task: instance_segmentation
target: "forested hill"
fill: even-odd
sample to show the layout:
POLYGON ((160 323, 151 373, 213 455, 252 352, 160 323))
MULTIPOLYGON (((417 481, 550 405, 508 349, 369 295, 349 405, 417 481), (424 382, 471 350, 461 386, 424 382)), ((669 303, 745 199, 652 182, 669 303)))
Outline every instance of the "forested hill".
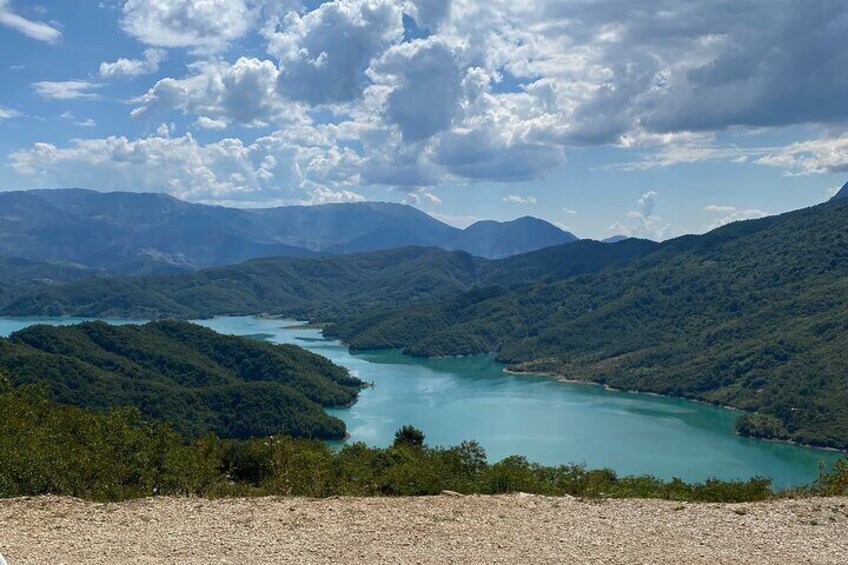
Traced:
POLYGON ((188 322, 164 321, 138 326, 113 326, 99 321, 69 327, 32 326, 0 340, 0 371, 13 385, 36 384, 46 387, 56 402, 101 410, 117 406, 136 406, 145 417, 170 421, 187 438, 213 433, 221 437, 241 438, 283 434, 303 437, 340 438, 345 435, 345 423, 324 413, 323 407, 344 406, 354 401, 362 383, 342 368, 324 358, 292 345, 274 345, 245 338, 221 335, 188 322))
POLYGON ((160 318, 169 317, 189 319, 225 314, 247 314, 270 313, 321 320, 327 320, 377 307, 391 307, 455 296, 474 287, 496 284, 507 286, 533 280, 553 280, 597 270, 647 255, 658 247, 654 242, 633 239, 613 244, 584 241, 543 249, 532 253, 491 262, 462 252, 416 247, 351 255, 296 259, 290 258, 260 259, 233 266, 210 269, 188 274, 137 277, 95 278, 40 290, 10 299, 2 309, 3 315, 72 315, 98 317, 160 318))
POLYGON ((596 272, 552 282, 529 283, 518 288, 471 292, 448 301, 355 317, 329 329, 355 348, 402 347, 413 355, 450 355, 495 351, 500 359, 518 370, 550 372, 625 388, 689 397, 738 407, 753 413, 739 423, 743 433, 848 449, 848 200, 836 200, 819 206, 764 219, 734 223, 701 236, 687 236, 666 242, 642 258, 596 272))

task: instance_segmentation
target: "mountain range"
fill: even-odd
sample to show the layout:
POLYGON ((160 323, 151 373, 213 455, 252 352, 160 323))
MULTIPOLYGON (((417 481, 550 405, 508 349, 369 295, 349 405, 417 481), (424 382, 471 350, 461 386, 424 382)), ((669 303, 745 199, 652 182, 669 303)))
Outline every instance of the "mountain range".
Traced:
POLYGON ((527 217, 508 222, 481 221, 463 230, 444 223, 411 206, 393 203, 369 202, 249 209, 240 209, 190 203, 162 194, 120 192, 104 193, 80 189, 34 190, 0 193, 0 256, 115 274, 169 273, 230 264, 261 257, 302 257, 370 251, 414 245, 466 251, 485 258, 499 258, 578 240, 575 236, 547 222, 527 217))

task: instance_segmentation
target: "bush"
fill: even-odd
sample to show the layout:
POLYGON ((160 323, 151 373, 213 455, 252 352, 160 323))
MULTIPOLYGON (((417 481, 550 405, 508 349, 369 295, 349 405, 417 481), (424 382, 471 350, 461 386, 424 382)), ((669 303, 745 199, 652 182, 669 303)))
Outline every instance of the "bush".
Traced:
MULTIPOLYGON (((423 433, 408 425, 399 431, 394 446, 378 449, 358 442, 335 451, 319 440, 272 437, 247 440, 221 440, 211 435, 188 443, 167 424, 145 421, 136 409, 126 408, 97 412, 53 404, 41 389, 30 387, 13 388, 0 377, 0 497, 52 494, 111 501, 156 495, 206 496, 402 496, 435 495, 446 489, 468 494, 498 494, 519 492, 590 497, 644 497, 702 501, 755 501, 772 496, 768 480, 756 478, 746 482, 709 481, 695 485, 676 480, 668 482, 652 477, 618 477, 611 469, 587 470, 581 466, 544 467, 517 455, 489 465, 483 448, 474 441, 447 448, 425 446, 423 433)), ((822 494, 848 494, 848 464, 842 462, 830 473, 824 474, 810 491, 822 494)))
POLYGON ((833 469, 828 472, 823 466, 820 470, 819 477, 813 485, 811 490, 816 494, 824 496, 848 496, 848 458, 839 460, 835 463, 833 469))

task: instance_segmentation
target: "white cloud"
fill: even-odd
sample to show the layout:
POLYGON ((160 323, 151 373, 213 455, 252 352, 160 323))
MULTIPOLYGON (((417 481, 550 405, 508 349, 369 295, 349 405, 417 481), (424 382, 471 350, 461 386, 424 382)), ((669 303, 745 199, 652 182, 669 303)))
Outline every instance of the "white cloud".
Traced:
POLYGON ((757 160, 757 164, 779 167, 784 169, 791 174, 800 174, 804 175, 818 173, 848 172, 848 133, 835 138, 824 138, 793 143, 765 155, 757 160))
POLYGON ((770 215, 765 211, 757 209, 739 209, 733 206, 723 205, 708 205, 703 209, 712 215, 718 215, 711 222, 708 229, 711 230, 726 225, 733 222, 744 220, 761 218, 770 215))
MULTIPOLYGON (((627 0, 527 0, 339 0, 303 5, 297 0, 127 0, 120 3, 122 29, 150 47, 187 47, 195 56, 184 74, 161 78, 136 100, 131 114, 152 126, 178 112, 205 136, 220 136, 232 126, 273 127, 278 131, 241 142, 251 156, 255 185, 244 171, 226 181, 234 187, 247 187, 270 198, 308 198, 318 188, 343 195, 361 185, 382 184, 413 194, 408 200, 433 204, 424 189, 444 183, 521 182, 540 178, 563 166, 571 147, 604 144, 628 152, 627 161, 610 167, 627 170, 642 170, 710 160, 778 166, 795 175, 848 170, 846 136, 777 147, 750 147, 750 139, 732 144, 755 127, 778 128, 797 123, 810 128, 844 124, 848 117, 848 51, 841 48, 848 33, 844 3, 827 0, 806 8, 794 0, 742 3, 731 1, 661 0, 654 11, 627 0), (253 33, 267 41, 267 58, 239 48, 238 40, 253 33), (430 32, 411 40, 404 39, 404 13, 430 32), (264 178, 270 175, 300 193, 280 196, 264 178), (258 167, 267 155, 277 160, 273 168, 258 167)), ((141 59, 121 59, 101 64, 101 77, 134 76, 158 68, 162 52, 150 48, 141 59)), ((655 238, 674 231, 653 214, 649 197, 624 219, 631 230, 655 238)), ((44 82, 35 87, 47 99, 95 98, 99 85, 86 81, 44 82)), ((213 145, 197 145, 197 151, 176 152, 170 162, 182 157, 193 162, 213 145)), ((134 147, 164 145, 146 138, 125 141, 134 147)), ((68 159, 54 169, 73 168, 68 159)), ((184 171, 207 172, 188 164, 184 171)), ((217 186, 223 178, 213 166, 217 186)))
POLYGON ((48 43, 54 44, 61 40, 63 34, 55 27, 46 23, 27 19, 13 12, 10 7, 10 0, 0 0, 0 24, 16 30, 26 35, 31 38, 48 43))
POLYGON ((33 87, 37 94, 47 99, 57 100, 93 99, 98 97, 97 93, 91 91, 98 89, 101 85, 82 80, 71 80, 67 81, 41 81, 33 83, 33 87))
POLYGON ((313 105, 351 102, 361 96, 368 83, 365 72, 371 63, 386 47, 399 41, 403 35, 402 8, 395 0, 336 0, 322 4, 317 8, 303 15, 290 11, 280 23, 280 30, 269 35, 269 52, 279 58, 281 67, 279 90, 285 97, 313 105))
POLYGON ((0 106, 0 121, 16 118, 22 116, 22 114, 16 110, 0 106))
POLYGON ((199 115, 198 126, 207 129, 222 129, 231 123, 252 126, 263 126, 270 122, 296 121, 300 119, 300 106, 286 102, 276 94, 277 66, 271 61, 242 57, 231 65, 221 61, 211 61, 195 63, 189 68, 196 73, 183 79, 165 78, 160 80, 138 100, 139 105, 131 113, 133 117, 151 117, 159 120, 169 111, 178 110, 186 114, 199 115))
POLYGON ((751 158, 762 156, 772 149, 767 147, 743 147, 726 143, 719 143, 714 133, 700 132, 679 132, 659 134, 638 130, 622 135, 615 145, 622 148, 631 149, 641 153, 637 159, 607 166, 607 168, 628 171, 640 171, 673 166, 678 164, 720 160, 738 164, 746 163, 751 158))
POLYGON ((505 203, 521 205, 534 205, 537 203, 537 199, 533 196, 526 196, 516 195, 511 194, 503 197, 502 200, 505 203))
POLYGON ((10 156, 11 167, 18 173, 32 179, 36 184, 56 186, 84 186, 98 189, 164 192, 192 200, 207 198, 235 197, 260 191, 273 177, 251 147, 245 147, 239 139, 226 139, 206 145, 199 144, 190 134, 172 139, 168 133, 168 128, 164 128, 153 137, 130 140, 124 137, 112 136, 102 139, 77 139, 64 149, 48 143, 37 143, 29 149, 13 152, 10 156))
POLYGON ((307 205, 338 203, 360 202, 365 201, 365 196, 348 190, 334 191, 325 187, 319 187, 312 190, 308 199, 302 202, 307 205))
POLYGON ((189 48, 199 53, 210 53, 222 50, 231 42, 247 33, 256 15, 249 7, 245 0, 127 0, 122 9, 121 25, 126 33, 149 45, 169 48, 182 47, 189 48))
POLYGON ((403 201, 404 203, 416 205, 417 206, 423 204, 437 206, 443 203, 439 197, 425 189, 418 189, 418 190, 407 193, 403 201))
POLYGON ((565 208, 561 211, 565 214, 569 215, 573 215, 577 214, 577 211, 572 209, 566 208, 565 208))
POLYGON ((608 229, 610 233, 656 240, 663 240, 680 235, 681 230, 675 226, 664 221, 654 213, 657 205, 658 193, 654 191, 647 191, 640 196, 636 203, 636 208, 627 212, 625 221, 613 223, 608 229))
POLYGON ((159 69, 159 65, 167 56, 165 51, 161 49, 145 49, 143 60, 135 59, 120 58, 113 62, 101 62, 99 69, 100 78, 130 77, 134 77, 145 74, 156 73, 159 69))
POLYGON ((74 123, 77 124, 75 125, 82 127, 96 127, 97 124, 95 120, 90 118, 88 118, 74 123))

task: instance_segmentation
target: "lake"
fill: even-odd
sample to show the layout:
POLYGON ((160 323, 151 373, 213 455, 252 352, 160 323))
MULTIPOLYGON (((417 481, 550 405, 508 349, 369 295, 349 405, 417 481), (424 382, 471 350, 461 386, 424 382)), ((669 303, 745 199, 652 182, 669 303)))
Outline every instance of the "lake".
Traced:
MULTIPOLYGON (((739 437, 733 432, 737 412, 700 403, 645 394, 611 391, 597 386, 563 383, 546 377, 508 374, 489 355, 461 358, 418 359, 405 356, 395 350, 352 354, 338 341, 325 339, 318 330, 295 327, 296 322, 246 317, 223 317, 197 322, 225 334, 260 336, 274 343, 293 343, 329 358, 375 386, 364 390, 353 407, 329 411, 346 422, 352 440, 379 446, 389 445, 397 428, 410 423, 424 431, 430 445, 451 445, 474 438, 486 449, 491 462, 516 453, 546 465, 581 463, 590 468, 610 467, 621 474, 650 474, 667 479, 679 477, 690 482, 714 477, 724 479, 746 479, 756 475, 771 477, 777 487, 807 484, 815 478, 821 461, 832 462, 841 456, 835 452, 739 437)), ((0 319, 0 336, 37 322, 61 324, 80 322, 74 318, 0 319)), ((130 323, 124 320, 106 320, 113 323, 130 323)))

